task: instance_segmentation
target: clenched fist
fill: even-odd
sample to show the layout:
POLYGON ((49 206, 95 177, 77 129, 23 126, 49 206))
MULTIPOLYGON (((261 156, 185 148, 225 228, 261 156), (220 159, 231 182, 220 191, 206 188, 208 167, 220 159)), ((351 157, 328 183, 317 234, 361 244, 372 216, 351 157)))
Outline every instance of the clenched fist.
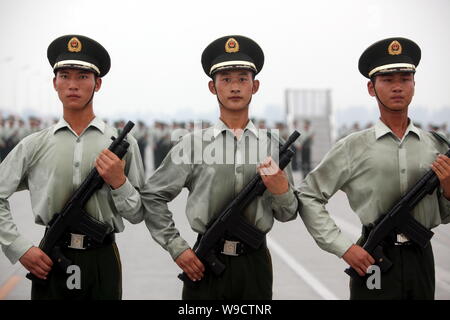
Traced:
POLYGON ((287 177, 284 171, 280 169, 275 161, 270 157, 269 157, 256 168, 261 177, 263 182, 267 188, 269 192, 273 194, 278 195, 285 193, 289 190, 289 186, 287 177))
POLYGON ((118 158, 114 153, 107 149, 105 149, 99 155, 95 162, 95 166, 100 175, 106 183, 110 185, 114 190, 120 187, 126 182, 126 177, 124 171, 125 165, 125 161, 118 158))

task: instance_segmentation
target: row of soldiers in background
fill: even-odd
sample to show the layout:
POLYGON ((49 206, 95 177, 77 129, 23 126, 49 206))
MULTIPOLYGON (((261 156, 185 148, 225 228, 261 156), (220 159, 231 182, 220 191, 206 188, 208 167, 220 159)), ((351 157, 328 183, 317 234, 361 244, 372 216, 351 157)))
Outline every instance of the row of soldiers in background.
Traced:
MULTIPOLYGON (((142 158, 145 170, 150 169, 146 167, 146 150, 149 144, 153 153, 153 169, 157 169, 172 147, 177 141, 173 141, 172 134, 176 129, 185 129, 189 131, 194 130, 196 124, 192 121, 186 122, 174 122, 170 124, 160 121, 155 121, 153 127, 149 127, 142 121, 137 121, 137 125, 131 132, 137 141, 142 158)), ((125 125, 125 121, 119 121, 114 123, 114 127, 121 128, 125 125)), ((211 123, 207 121, 200 121, 202 128, 211 127, 211 123)))
MULTIPOLYGON (((153 152, 153 169, 158 168, 165 157, 172 147, 177 141, 173 141, 172 133, 177 129, 183 129, 191 131, 199 127, 203 129, 213 125, 208 121, 202 121, 196 122, 192 121, 182 122, 173 122, 170 124, 160 121, 155 121, 153 127, 149 127, 142 121, 137 121, 137 125, 131 132, 137 140, 145 168, 146 164, 146 150, 149 146, 153 152)), ((259 129, 267 129, 266 120, 261 120, 251 119, 259 129)), ((286 126, 282 123, 277 123, 276 126, 287 138, 287 131, 286 126)), ((123 128, 125 125, 125 120, 115 121, 113 125, 117 128, 123 128)))
MULTIPOLYGON (((171 124, 160 121, 155 121, 152 127, 147 126, 143 121, 139 120, 131 132, 136 139, 140 150, 144 166, 144 169, 157 169, 176 141, 172 141, 172 132, 177 129, 186 129, 189 131, 194 130, 195 126, 205 128, 213 125, 207 121, 196 122, 192 121, 184 122, 172 122, 171 124), (154 168, 145 168, 146 164, 146 152, 148 146, 152 152, 153 161, 150 160, 154 168)), ((28 118, 28 125, 22 118, 11 115, 5 119, 0 116, 0 161, 6 157, 19 141, 28 135, 47 127, 59 120, 53 119, 47 122, 37 117, 32 116, 28 118)), ((311 147, 313 134, 311 134, 309 121, 305 121, 305 126, 302 128, 296 126, 295 129, 299 130, 302 134, 295 146, 297 150, 296 156, 292 162, 292 167, 294 171, 302 170, 304 177, 311 169, 311 147)), ((287 139, 289 131, 286 125, 282 122, 276 122, 273 128, 278 129, 283 139, 287 139)), ((267 122, 263 119, 252 119, 258 129, 268 129, 267 122)), ((120 130, 126 125, 125 120, 117 120, 112 125, 120 130)), ((104 122, 109 122, 105 118, 104 122)))
MULTIPOLYGON (((142 157, 144 165, 146 164, 145 160, 146 148, 151 147, 153 151, 153 162, 154 168, 157 168, 176 141, 171 141, 171 133, 176 129, 180 128, 189 130, 194 128, 194 122, 174 122, 170 124, 156 120, 153 127, 149 127, 142 121, 137 121, 137 125, 133 129, 132 134, 137 140, 142 157)), ((0 162, 4 159, 13 148, 24 138, 28 135, 43 129, 57 122, 57 118, 44 121, 38 117, 30 116, 28 119, 28 123, 19 116, 10 115, 4 119, 0 112, 0 162)), ((124 120, 114 121, 113 126, 120 130, 125 126, 126 122, 124 120)), ((212 125, 206 121, 202 121, 203 128, 212 125)), ((102 119, 107 123, 108 119, 102 119)))
MULTIPOLYGON (((355 122, 351 127, 347 127, 345 124, 341 126, 338 130, 338 137, 337 141, 352 133, 360 131, 364 129, 372 128, 373 124, 372 122, 367 123, 365 127, 361 127, 359 123, 355 122)), ((447 123, 444 123, 440 125, 433 124, 429 124, 427 128, 428 131, 433 131, 438 133, 450 139, 450 132, 448 129, 447 123)), ((423 129, 422 125, 419 123, 414 123, 415 126, 419 128, 423 129)))
MULTIPOLYGON (((139 120, 131 133, 137 140, 145 168, 146 164, 146 150, 148 146, 152 152, 153 160, 151 162, 154 167, 149 170, 158 168, 161 163, 176 141, 172 141, 172 132, 176 129, 186 129, 190 131, 200 124, 203 129, 212 125, 209 121, 202 121, 198 123, 193 121, 168 123, 160 121, 155 121, 152 127, 147 126, 144 122, 139 120)), ((56 122, 58 119, 53 119, 48 122, 44 122, 40 118, 32 116, 28 118, 28 124, 21 117, 16 117, 11 115, 4 119, 0 114, 0 163, 20 140, 31 133, 36 132, 56 122)), ((297 151, 292 161, 292 167, 293 171, 302 171, 302 175, 305 176, 311 171, 311 152, 314 135, 309 121, 305 120, 301 128, 296 121, 294 124, 295 129, 301 132, 301 137, 296 141, 295 146, 297 151)), ((355 122, 350 128, 344 125, 338 130, 338 140, 350 134, 373 126, 373 123, 369 122, 363 128, 359 123, 355 122)), ((450 133, 447 128, 447 122, 441 125, 429 124, 428 131, 435 131, 445 136, 450 139, 450 133)), ((288 135, 288 129, 284 122, 276 122, 273 128, 278 129, 283 139, 287 139, 288 135)), ((252 119, 258 129, 268 129, 265 119, 252 119)), ((120 120, 113 123, 116 128, 120 129, 125 126, 125 120, 120 120)), ((421 124, 417 123, 415 125, 421 128, 421 124)))
POLYGON ((43 127, 42 121, 38 118, 34 117, 28 117, 28 125, 22 118, 18 117, 10 116, 4 119, 0 114, 0 162, 6 157, 11 150, 15 147, 17 143, 25 137, 30 134, 38 131, 42 129, 43 127))

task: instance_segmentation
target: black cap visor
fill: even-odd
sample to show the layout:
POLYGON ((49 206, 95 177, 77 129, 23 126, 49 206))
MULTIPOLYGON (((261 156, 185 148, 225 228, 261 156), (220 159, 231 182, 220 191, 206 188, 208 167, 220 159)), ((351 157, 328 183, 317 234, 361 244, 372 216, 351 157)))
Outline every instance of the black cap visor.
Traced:
POLYGON ((242 53, 229 54, 225 53, 216 58, 212 63, 209 73, 212 76, 219 71, 237 69, 245 69, 253 71, 255 73, 259 72, 258 71, 255 64, 251 58, 247 55, 242 53))

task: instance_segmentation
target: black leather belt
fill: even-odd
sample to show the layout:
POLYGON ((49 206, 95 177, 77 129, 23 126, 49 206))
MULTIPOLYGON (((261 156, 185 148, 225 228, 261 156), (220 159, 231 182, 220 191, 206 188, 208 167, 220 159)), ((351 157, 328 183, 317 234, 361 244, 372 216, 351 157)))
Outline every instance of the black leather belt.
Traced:
POLYGON ((107 234, 102 242, 99 242, 86 235, 74 233, 66 233, 63 237, 61 246, 64 248, 76 249, 81 250, 96 249, 108 246, 115 242, 115 233, 111 233, 107 234))
MULTIPOLYGON (((411 245, 415 243, 410 240, 403 234, 395 232, 393 232, 387 236, 384 240, 384 242, 388 245, 397 245, 395 246, 411 245)), ((371 231, 374 227, 375 226, 363 226, 362 231, 362 235, 365 241, 368 237, 371 231)))
MULTIPOLYGON (((222 239, 217 243, 216 248, 216 252, 224 255, 231 256, 238 256, 250 253, 255 251, 260 248, 255 249, 249 246, 243 242, 233 238, 228 239, 222 239)), ((198 233, 197 241, 194 247, 194 251, 202 237, 202 235, 198 233)), ((266 246, 266 237, 260 247, 266 246)))

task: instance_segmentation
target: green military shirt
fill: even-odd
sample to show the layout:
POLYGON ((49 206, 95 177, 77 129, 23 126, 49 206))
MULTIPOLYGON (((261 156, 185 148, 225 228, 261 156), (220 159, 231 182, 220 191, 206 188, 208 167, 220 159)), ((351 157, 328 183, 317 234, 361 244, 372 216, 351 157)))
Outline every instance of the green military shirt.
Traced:
MULTIPOLYGON (((26 137, 14 148, 0 166, 0 243, 4 252, 10 261, 14 264, 33 244, 27 238, 19 233, 13 221, 7 200, 14 192, 26 189, 30 191, 32 208, 36 224, 47 225, 54 213, 59 212, 76 189, 87 176, 94 165, 95 160, 102 150, 108 147, 112 143, 111 136, 117 136, 117 130, 107 125, 98 118, 94 118, 85 130, 78 136, 63 118, 57 124, 26 137)), ((122 217, 133 223, 137 223, 143 220, 139 191, 144 183, 143 168, 136 140, 128 134, 130 146, 125 157, 126 165, 124 170, 128 180, 119 188, 113 191, 107 183, 91 197, 86 206, 87 212, 97 219, 105 223, 115 232, 121 232, 124 228, 122 217)))
MULTIPOLYGON (((341 231, 330 216, 325 207, 330 197, 340 190, 346 193, 351 207, 358 216, 363 225, 367 225, 373 222, 380 216, 385 213, 427 172, 439 153, 445 153, 449 148, 430 133, 415 127, 411 121, 402 140, 400 139, 380 120, 371 128, 350 135, 336 143, 320 163, 307 177, 300 186, 300 200, 303 205, 300 215, 309 231, 321 248, 340 257, 346 252, 353 243, 341 231)), ((415 219, 427 228, 432 228, 450 221, 450 201, 442 197, 442 190, 438 189, 431 195, 426 196, 416 207, 412 213, 415 219)))
MULTIPOLYGON (((176 197, 185 186, 189 191, 186 208, 186 214, 191 227, 196 232, 201 234, 205 232, 207 223, 222 211, 225 207, 251 179, 256 173, 257 163, 263 161, 269 153, 270 144, 263 144, 270 139, 263 139, 262 132, 257 130, 253 123, 249 121, 240 139, 236 139, 232 131, 220 120, 215 126, 206 129, 195 131, 182 137, 179 143, 174 146, 161 165, 147 182, 141 194, 146 224, 154 239, 175 258, 190 246, 180 235, 174 224, 171 213, 168 209, 167 203, 176 197)), ((291 185, 288 192, 281 195, 274 195, 267 191, 250 204, 243 214, 248 221, 264 232, 268 232, 272 227, 275 219, 282 221, 287 221, 295 219, 298 206, 298 200, 294 193, 292 174, 289 168, 287 174, 291 185)))

